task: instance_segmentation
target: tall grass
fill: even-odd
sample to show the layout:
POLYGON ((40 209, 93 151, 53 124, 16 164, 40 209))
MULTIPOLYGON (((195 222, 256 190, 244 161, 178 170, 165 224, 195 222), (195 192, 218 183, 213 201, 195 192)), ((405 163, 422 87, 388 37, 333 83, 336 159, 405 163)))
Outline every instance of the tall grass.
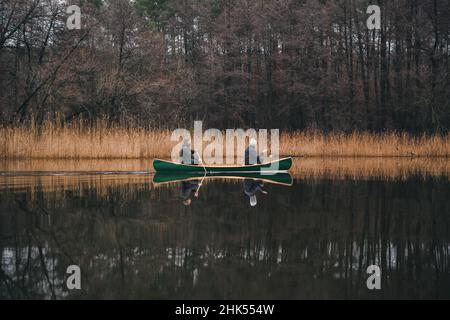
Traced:
POLYGON ((33 125, 29 128, 23 127, 12 127, 0 128, 0 157, 7 158, 67 159, 133 159, 163 157, 169 155, 171 150, 170 132, 166 130, 154 131, 123 126, 109 126, 106 121, 99 120, 93 125, 85 125, 81 122, 76 122, 71 124, 59 125, 51 121, 47 121, 39 128, 33 125))
POLYGON ((435 158, 425 157, 403 158, 396 158, 392 157, 388 158, 374 157, 357 158, 341 157, 328 157, 314 158, 298 158, 294 159, 293 166, 290 171, 296 178, 307 179, 317 179, 330 178, 334 180, 341 179, 364 180, 374 179, 393 180, 406 180, 413 176, 423 178, 432 177, 450 179, 450 158, 435 158))
POLYGON ((281 147, 281 153, 285 155, 297 156, 322 157, 326 156, 333 157, 450 157, 450 135, 440 136, 436 135, 432 136, 423 135, 418 137, 405 133, 391 133, 377 134, 365 133, 339 134, 328 134, 328 135, 303 132, 295 132, 281 135, 280 143, 281 147))
MULTIPOLYGON (((85 125, 82 121, 62 125, 48 120, 41 126, 32 125, 28 127, 21 126, 11 127, 0 127, 0 158, 9 159, 137 159, 168 158, 175 143, 170 141, 171 132, 167 130, 136 129, 130 126, 110 126, 107 121, 98 120, 94 125, 85 125)), ((318 156, 341 157, 450 157, 450 135, 442 136, 425 136, 417 137, 406 134, 387 133, 383 134, 355 133, 347 135, 343 134, 323 134, 306 132, 281 133, 280 142, 280 155, 285 156, 300 156, 313 157, 318 156)))

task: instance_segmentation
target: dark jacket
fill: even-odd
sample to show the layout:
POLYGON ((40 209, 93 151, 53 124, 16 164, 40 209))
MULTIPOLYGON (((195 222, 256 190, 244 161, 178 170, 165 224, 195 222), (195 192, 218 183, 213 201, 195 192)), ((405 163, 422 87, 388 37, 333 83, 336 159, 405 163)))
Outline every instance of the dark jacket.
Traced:
POLYGON ((182 182, 181 197, 184 200, 190 199, 192 192, 196 193, 199 187, 199 181, 195 180, 191 181, 184 181, 182 182))
POLYGON ((191 149, 192 148, 188 145, 183 145, 182 149, 181 149, 179 154, 181 159, 181 163, 183 164, 194 165, 198 165, 199 163, 199 158, 198 153, 191 149))
POLYGON ((245 151, 245 165, 250 165, 261 164, 262 162, 262 157, 259 155, 258 155, 255 147, 249 146, 245 151))
POLYGON ((252 179, 246 179, 244 182, 244 193, 248 196, 250 197, 257 194, 258 192, 263 190, 264 185, 261 181, 257 181, 252 179))

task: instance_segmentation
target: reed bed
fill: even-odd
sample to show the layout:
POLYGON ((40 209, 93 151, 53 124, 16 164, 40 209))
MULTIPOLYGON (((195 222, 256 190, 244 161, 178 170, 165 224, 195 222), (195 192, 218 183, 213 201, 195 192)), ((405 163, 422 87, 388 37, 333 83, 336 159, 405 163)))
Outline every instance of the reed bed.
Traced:
POLYGON ((280 148, 283 155, 315 157, 450 157, 450 134, 441 136, 437 135, 431 136, 423 135, 419 137, 404 133, 400 134, 394 133, 375 134, 367 133, 337 134, 319 134, 304 132, 296 132, 281 135, 280 148))
POLYGON ((392 157, 388 158, 370 157, 360 158, 338 157, 333 158, 329 157, 314 158, 298 158, 294 159, 293 166, 290 172, 295 178, 302 179, 331 179, 335 180, 342 179, 349 179, 357 181, 363 180, 380 179, 391 181, 404 181, 413 177, 424 179, 431 177, 438 178, 450 179, 450 158, 427 158, 423 157, 405 158, 396 158, 392 157))
MULTIPOLYGON (((130 126, 109 126, 106 121, 99 121, 94 125, 83 125, 82 122, 62 125, 58 125, 48 120, 40 127, 33 125, 29 127, 0 127, 0 158, 7 159, 138 159, 169 158, 173 147, 176 143, 170 141, 171 132, 167 130, 136 129, 130 126)), ((280 139, 280 156, 328 157, 450 157, 450 134, 430 136, 424 135, 419 137, 406 134, 389 133, 381 134, 360 133, 346 134, 325 134, 309 132, 295 132, 291 133, 282 133, 280 139)))
POLYGON ((12 159, 137 159, 163 157, 169 156, 172 146, 170 142, 170 132, 166 130, 157 130, 139 129, 123 126, 108 126, 104 121, 91 126, 86 126, 79 123, 68 125, 57 125, 47 121, 39 130, 35 125, 29 128, 19 127, 0 128, 0 157, 12 159))

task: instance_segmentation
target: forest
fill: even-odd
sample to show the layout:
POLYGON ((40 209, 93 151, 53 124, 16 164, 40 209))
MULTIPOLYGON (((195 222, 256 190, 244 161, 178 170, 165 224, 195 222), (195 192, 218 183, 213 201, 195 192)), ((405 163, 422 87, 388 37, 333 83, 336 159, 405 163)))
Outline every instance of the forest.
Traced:
POLYGON ((166 129, 192 125, 194 120, 201 120, 211 128, 278 128, 289 131, 308 131, 348 133, 357 132, 406 132, 412 134, 446 134, 450 128, 450 86, 449 57, 450 1, 426 0, 234 0, 94 0, 72 1, 46 0, 0 0, 0 126, 39 125, 50 119, 66 123, 81 119, 89 123, 101 119, 111 125, 123 123, 141 128, 166 129), (66 25, 69 14, 65 11, 71 3, 81 7, 81 30, 69 30, 66 25), (367 8, 370 4, 381 7, 381 29, 369 31, 367 8))

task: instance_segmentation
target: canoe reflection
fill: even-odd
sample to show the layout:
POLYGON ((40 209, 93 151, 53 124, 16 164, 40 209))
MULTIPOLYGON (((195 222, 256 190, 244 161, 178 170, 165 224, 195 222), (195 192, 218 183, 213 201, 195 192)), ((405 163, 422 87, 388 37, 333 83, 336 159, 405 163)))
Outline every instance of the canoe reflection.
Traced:
POLYGON ((191 192, 192 208, 183 206, 179 198, 181 183, 156 186, 151 183, 153 176, 143 175, 0 177, 0 299, 124 299, 128 300, 197 299, 241 300, 312 299, 450 299, 450 181, 447 176, 424 178, 422 174, 401 178, 363 177, 356 179, 339 175, 334 178, 296 176, 293 187, 277 186, 262 180, 269 196, 258 194, 257 208, 250 208, 248 199, 243 190, 244 180, 215 179, 204 183, 197 201, 191 192), (367 290, 367 267, 376 264, 382 268, 382 288, 380 292, 367 290), (82 290, 67 290, 67 267, 76 264, 82 269, 82 290))
POLYGON ((253 207, 257 206, 258 201, 257 197, 259 192, 266 195, 269 194, 263 189, 265 184, 274 184, 286 186, 293 186, 293 177, 288 173, 280 173, 268 175, 264 175, 252 173, 235 174, 231 175, 224 173, 207 173, 207 175, 179 173, 157 173, 153 178, 153 183, 156 185, 181 183, 181 201, 186 206, 191 206, 193 198, 198 198, 204 181, 214 179, 237 180, 242 180, 245 194, 249 199, 250 206, 253 207))

